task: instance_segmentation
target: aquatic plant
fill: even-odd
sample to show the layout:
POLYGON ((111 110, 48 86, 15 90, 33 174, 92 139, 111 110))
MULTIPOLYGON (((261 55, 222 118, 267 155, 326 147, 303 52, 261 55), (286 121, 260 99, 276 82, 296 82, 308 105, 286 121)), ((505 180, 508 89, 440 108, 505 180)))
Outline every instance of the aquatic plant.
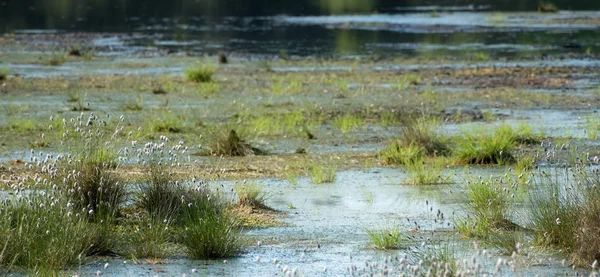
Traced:
POLYGON ((35 120, 27 118, 12 118, 8 120, 6 128, 10 130, 18 132, 22 132, 34 130, 39 130, 37 123, 35 120))
POLYGON ((199 94, 203 96, 210 96, 216 94, 220 91, 221 87, 220 84, 213 82, 204 82, 200 84, 199 89, 199 94))
POLYGON ((370 240, 372 245, 377 249, 386 250, 399 249, 405 246, 404 238, 401 230, 400 226, 393 224, 386 225, 381 225, 375 228, 371 229, 366 229, 367 234, 370 240))
POLYGON ((87 149, 80 153, 74 161, 64 167, 65 170, 56 178, 58 183, 62 179, 69 198, 77 208, 85 208, 90 210, 90 217, 94 219, 98 222, 107 218, 114 218, 120 214, 120 210, 127 197, 127 193, 123 183, 112 170, 116 165, 115 156, 109 149, 90 145, 87 149))
POLYGON ((238 195, 238 204, 241 206, 249 206, 255 208, 263 208, 271 209, 266 205, 266 201, 270 198, 271 194, 267 193, 263 190, 262 186, 258 184, 250 182, 244 182, 241 184, 237 184, 235 187, 236 194, 238 195))
POLYGON ((514 132, 511 131, 507 133, 506 128, 499 128, 491 136, 488 132, 484 132, 481 130, 475 130, 455 140, 456 148, 454 154, 458 162, 469 164, 506 164, 514 162, 514 157, 511 153, 515 142, 514 132))
POLYGON ((405 145, 403 141, 395 140, 387 144, 386 148, 379 153, 380 160, 388 164, 396 164, 401 165, 414 164, 417 160, 422 162, 425 151, 423 147, 413 144, 405 145))
POLYGON ((390 111, 386 110, 381 113, 379 117, 379 122, 381 126, 394 126, 398 124, 399 123, 399 119, 397 115, 392 111, 390 111))
POLYGON ((466 206, 466 216, 454 220, 455 225, 460 233, 465 236, 475 238, 488 239, 490 234, 505 230, 514 230, 517 226, 509 221, 509 217, 512 205, 511 197, 505 187, 493 180, 484 181, 482 180, 470 180, 467 184, 467 195, 469 202, 466 206))
POLYGON ((58 66, 64 64, 66 61, 65 55, 61 53, 55 53, 51 55, 46 62, 46 65, 54 66, 58 66))
POLYGON ((482 52, 478 52, 473 54, 474 55, 474 59, 478 61, 488 61, 489 59, 489 54, 487 53, 482 52))
POLYGON ((400 90, 404 90, 409 88, 412 86, 418 85, 422 82, 422 78, 418 75, 407 73, 409 74, 406 74, 402 75, 396 84, 396 89, 400 90))
POLYGON ((167 257, 170 253, 167 243, 173 240, 173 235, 170 227, 170 222, 167 220, 158 220, 148 219, 146 220, 139 218, 134 221, 133 230, 127 230, 125 237, 125 241, 129 247, 126 252, 128 256, 132 256, 136 258, 162 258, 167 257))
POLYGON ((600 233, 597 232, 600 228, 600 191, 598 187, 600 183, 599 170, 582 167, 577 167, 573 175, 574 179, 567 179, 564 174, 573 174, 568 172, 563 173, 555 172, 542 174, 533 179, 541 189, 531 192, 530 199, 532 205, 531 214, 531 226, 534 231, 534 241, 537 245, 559 249, 568 255, 573 263, 579 265, 589 265, 600 258, 600 233))
POLYGON ((346 114, 337 117, 333 120, 332 124, 337 128, 343 133, 346 133, 351 131, 363 125, 363 121, 361 117, 350 113, 346 113, 346 114))
POLYGON ((408 160, 404 163, 411 177, 408 183, 414 185, 432 185, 444 183, 448 182, 448 178, 442 176, 442 165, 438 163, 430 164, 426 164, 423 159, 411 159, 413 160, 408 160))
POLYGON ((90 209, 85 208, 81 209, 76 208, 57 190, 51 190, 50 194, 44 191, 34 191, 29 196, 2 200, 2 209, 0 209, 0 244, 3 248, 0 260, 1 266, 24 268, 31 269, 33 273, 61 270, 80 263, 82 258, 92 243, 96 232, 89 223, 86 215, 90 209))
POLYGON ((498 251, 502 255, 506 255, 506 256, 523 254, 523 250, 525 241, 525 234, 522 232, 511 232, 501 231, 499 232, 491 233, 489 237, 487 238, 486 243, 498 251))
POLYGON ((0 81, 3 81, 7 79, 8 73, 8 68, 3 68, 1 69, 0 70, 0 81))
POLYGON ((437 120, 428 118, 421 116, 417 117, 413 116, 406 116, 401 119, 400 134, 400 140, 405 147, 412 145, 422 147, 424 150, 426 155, 431 155, 435 156, 440 155, 446 155, 450 153, 448 139, 438 134, 434 129, 438 124, 437 120))
POLYGON ((148 121, 148 125, 150 130, 154 132, 161 132, 178 133, 183 131, 184 127, 184 123, 182 119, 178 116, 168 112, 164 112, 148 121))
POLYGON ((254 132, 266 135, 290 135, 295 134, 297 135, 302 134, 308 129, 307 125, 313 126, 317 125, 317 121, 310 122, 310 119, 305 117, 302 112, 289 112, 291 113, 277 114, 272 114, 254 117, 248 120, 248 123, 254 132))
POLYGON ((451 240, 434 239, 431 243, 422 245, 418 250, 412 259, 412 263, 418 265, 419 272, 423 273, 427 273, 433 276, 457 276, 459 260, 458 261, 456 250, 456 242, 451 240))
POLYGON ((326 166, 322 164, 316 164, 309 166, 308 170, 309 174, 309 175, 313 184, 329 183, 334 182, 335 178, 336 170, 338 170, 334 167, 328 166, 326 166))
POLYGON ((171 173, 168 171, 168 167, 157 163, 153 163, 148 166, 148 171, 146 179, 144 183, 138 185, 139 190, 136 195, 136 205, 148 212, 150 218, 157 222, 164 221, 172 221, 176 222, 181 220, 182 201, 182 197, 187 194, 187 190, 180 181, 174 180, 171 173))
POLYGON ((144 102, 143 95, 141 95, 136 98, 128 98, 123 104, 123 110, 130 111, 139 111, 143 110, 144 106, 144 102))
POLYGON ((185 73, 186 78, 194 82, 199 83, 205 83, 210 82, 212 81, 212 77, 216 70, 214 66, 206 64, 199 64, 194 67, 191 67, 186 70, 185 73))
POLYGON ((229 257, 237 254, 242 248, 242 240, 240 223, 236 218, 225 210, 218 194, 208 192, 205 188, 201 188, 199 193, 187 200, 186 206, 183 210, 183 216, 184 228, 179 232, 178 241, 182 244, 189 255, 195 258, 205 259, 229 257))
POLYGON ((543 13, 555 13, 559 11, 559 9, 553 3, 545 2, 539 0, 537 8, 538 12, 543 13))
POLYGON ((600 126, 600 122, 596 119, 596 117, 592 115, 588 115, 585 119, 585 128, 584 130, 587 135, 589 139, 593 140, 597 139, 598 135, 598 131, 600 126))
POLYGON ((219 133, 217 138, 214 142, 210 147, 212 155, 236 156, 259 155, 266 153, 258 148, 253 147, 244 140, 240 138, 235 130, 231 129, 226 135, 223 131, 219 133))

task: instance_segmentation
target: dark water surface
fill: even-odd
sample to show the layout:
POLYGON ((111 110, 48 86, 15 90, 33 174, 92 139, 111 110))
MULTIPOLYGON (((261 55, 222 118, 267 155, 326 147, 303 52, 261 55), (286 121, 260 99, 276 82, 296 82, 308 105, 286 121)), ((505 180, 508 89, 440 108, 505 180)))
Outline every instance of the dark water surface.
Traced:
POLYGON ((220 52, 274 56, 345 56, 368 55, 417 56, 436 56, 450 57, 471 55, 475 52, 485 53, 491 57, 518 58, 565 53, 594 53, 600 49, 599 21, 600 0, 553 1, 562 11, 556 14, 537 14, 538 0, 468 1, 455 1, 327 0, 261 1, 237 0, 207 0, 152 1, 116 0, 97 1, 65 0, 34 0, 0 1, 0 31, 6 34, 29 32, 79 32, 114 33, 127 35, 119 41, 127 46, 144 47, 213 54, 220 52))

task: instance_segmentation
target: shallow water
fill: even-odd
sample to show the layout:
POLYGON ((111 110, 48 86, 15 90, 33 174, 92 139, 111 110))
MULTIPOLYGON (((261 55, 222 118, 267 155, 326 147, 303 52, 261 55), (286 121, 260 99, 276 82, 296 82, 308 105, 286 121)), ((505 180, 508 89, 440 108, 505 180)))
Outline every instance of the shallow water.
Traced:
MULTIPOLYGON (((417 251, 422 243, 429 244, 428 239, 439 239, 456 244, 457 257, 468 259, 477 252, 469 241, 462 241, 445 230, 453 230, 451 216, 455 211, 460 212, 465 201, 462 195, 462 173, 446 171, 460 185, 418 186, 401 185, 407 177, 400 169, 376 168, 365 171, 347 171, 337 172, 335 183, 314 185, 306 178, 300 178, 296 185, 277 179, 258 180, 271 195, 266 204, 286 215, 280 219, 291 226, 249 230, 245 233, 254 243, 240 256, 224 260, 206 261, 196 261, 185 259, 167 259, 158 264, 151 264, 143 260, 134 265, 132 260, 114 259, 89 261, 77 271, 86 275, 94 274, 97 270, 112 276, 126 276, 144 274, 158 274, 162 276, 245 276, 268 276, 282 274, 283 267, 295 268, 305 276, 333 276, 348 275, 347 268, 353 266, 364 267, 365 262, 381 262, 383 258, 417 251), (406 231, 407 236, 414 237, 407 242, 410 248, 392 251, 378 251, 370 249, 365 229, 379 226, 385 222, 394 222, 406 231), (444 221, 436 216, 438 209, 446 215, 444 221), (420 232, 410 233, 416 226, 420 226, 420 232), (103 268, 106 262, 110 263, 107 269, 103 268), (290 203, 295 208, 290 210, 290 203)), ((528 276, 533 273, 555 276, 574 273, 570 268, 561 266, 559 258, 527 250, 531 253, 525 258, 532 264, 518 266, 517 275, 528 276)), ((493 253, 490 257, 478 257, 478 261, 492 272, 495 263, 499 256, 493 253)), ((493 169, 472 169, 470 175, 498 176, 504 173, 493 169)), ((211 184, 215 186, 234 187, 231 182, 220 181, 211 184)), ((514 276, 507 267, 500 276, 514 276)))

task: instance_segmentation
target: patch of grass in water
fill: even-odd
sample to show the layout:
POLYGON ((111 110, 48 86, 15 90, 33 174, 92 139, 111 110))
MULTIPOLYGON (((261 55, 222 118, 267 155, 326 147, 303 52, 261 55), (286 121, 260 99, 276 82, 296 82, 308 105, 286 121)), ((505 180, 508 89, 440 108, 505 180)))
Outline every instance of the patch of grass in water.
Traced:
POLYGON ((3 68, 1 69, 0 70, 0 81, 5 81, 7 79, 8 73, 8 68, 3 68))
POLYGON ((334 182, 337 169, 335 167, 327 166, 326 166, 322 164, 316 164, 309 166, 308 170, 309 174, 309 175, 313 184, 330 183, 334 182))
POLYGON ((406 246, 405 240, 402 234, 401 227, 392 223, 387 225, 380 225, 375 228, 371 229, 366 229, 366 232, 369 238, 371 243, 376 249, 385 250, 389 250, 400 249, 406 246))
POLYGON ((335 118, 332 123, 335 127, 339 129, 342 133, 346 133, 352 131, 357 128, 361 127, 363 124, 363 118, 358 115, 353 114, 349 113, 347 113, 343 115, 335 118))
POLYGON ((515 141, 514 134, 512 131, 506 132, 507 129, 499 128, 491 136, 488 132, 481 129, 470 132, 455 140, 456 148, 454 154, 458 162, 465 164, 497 164, 501 165, 513 163, 515 159, 511 152, 513 150, 515 141))
POLYGON ((477 61, 488 61, 489 59, 489 54, 484 52, 478 52, 473 54, 473 58, 477 61))
POLYGON ((140 218, 135 220, 132 226, 133 230, 126 230, 125 240, 129 247, 127 251, 127 256, 138 258, 149 258, 162 259, 172 254, 167 244, 174 239, 169 222, 166 220, 155 220, 147 219, 145 220, 140 218))
POLYGON ((247 183, 245 183, 236 185, 235 188, 236 193, 238 196, 238 204, 241 206, 249 206, 254 208, 271 209, 266 205, 266 201, 270 198, 271 194, 265 192, 262 186, 251 182, 247 183))
POLYGON ((211 96, 217 94, 221 89, 221 88, 220 84, 213 82, 204 82, 200 84, 199 89, 199 94, 203 96, 211 96))
POLYGON ((573 174, 574 178, 567 180, 559 176, 559 172, 537 175, 534 181, 541 188, 530 193, 531 209, 531 225, 534 232, 534 243, 540 246, 558 250, 568 255, 572 263, 583 266, 591 264, 600 259, 600 233, 596 230, 600 230, 600 174, 597 169, 593 169, 586 167, 579 167, 572 173, 567 172, 564 174, 573 174))
POLYGON ((144 102, 143 95, 141 95, 136 98, 129 98, 126 100, 125 101, 123 105, 123 110, 128 111, 139 111, 143 110, 144 106, 144 102))
POLYGON ((179 133, 183 131, 184 127, 184 123, 182 119, 178 116, 168 112, 165 112, 160 115, 152 119, 148 123, 149 129, 154 132, 160 132, 179 133))
POLYGON ((408 182, 408 184, 417 185, 432 185, 441 184, 449 182, 448 178, 442 176, 442 170, 443 166, 439 163, 426 164, 423 159, 414 159, 412 160, 407 160, 405 164, 411 178, 408 182))
POLYGON ((410 74, 405 74, 401 76, 397 83, 396 82, 395 88, 399 90, 405 90, 413 86, 419 85, 423 80, 422 80, 421 76, 414 74, 412 74, 408 73, 410 74))
POLYGON ((0 244, 3 248, 0 263, 4 266, 29 269, 34 272, 49 272, 62 270, 81 263, 81 256, 85 255, 93 241, 95 232, 86 215, 87 210, 76 209, 69 205, 69 201, 64 196, 54 197, 49 194, 45 194, 41 191, 37 191, 20 201, 2 200, 3 207, 0 211, 0 244))
POLYGON ((411 164, 418 160, 422 160, 424 155, 425 150, 423 147, 413 144, 408 145, 404 147, 404 142, 396 140, 390 142, 384 150, 379 153, 380 160, 388 164, 397 164, 402 165, 411 164))
POLYGON ((194 258, 203 259, 211 259, 229 257, 238 254, 241 250, 243 245, 242 240, 241 227, 239 221, 225 210, 223 206, 214 206, 214 202, 221 196, 213 193, 208 195, 200 194, 190 199, 184 210, 184 227, 180 232, 178 236, 178 240, 184 247, 187 253, 194 258))
POLYGON ((186 195, 187 191, 181 182, 174 179, 166 166, 153 163, 148 166, 149 170, 144 183, 140 184, 136 197, 136 205, 146 211, 151 219, 157 222, 163 221, 176 222, 181 220, 181 213, 182 207, 181 202, 182 196, 186 195))
POLYGON ((30 110, 30 106, 27 104, 9 104, 5 106, 5 109, 6 115, 20 115, 20 114, 28 112, 30 110))
POLYGON ((467 195, 469 202, 466 206, 467 217, 455 219, 455 225, 460 233, 464 236, 472 238, 488 239, 492 233, 509 230, 516 228, 508 219, 511 211, 512 203, 511 198, 506 187, 492 181, 474 180, 476 179, 467 182, 467 195))
POLYGON ((210 146, 208 147, 211 155, 236 156, 263 155, 267 152, 252 146, 239 136, 235 130, 231 129, 228 132, 224 131, 228 129, 224 128, 218 132, 214 141, 212 141, 210 146))
POLYGON ((39 129, 36 120, 25 118, 14 118, 9 120, 7 126, 5 127, 9 130, 19 132, 23 132, 27 131, 38 130, 39 129))
POLYGON ((584 131, 590 140, 594 140, 598 138, 598 132, 600 125, 596 117, 592 115, 588 115, 585 119, 585 126, 584 131))
POLYGON ((45 62, 45 64, 51 66, 58 66, 63 64, 66 62, 66 58, 64 54, 62 53, 53 53, 45 62))
POLYGON ((395 140, 388 144, 387 148, 380 155, 389 163, 403 164, 408 159, 427 155, 432 156, 442 156, 450 153, 450 147, 447 139, 439 135, 434 131, 434 127, 437 126, 437 121, 424 118, 425 117, 406 117, 401 120, 401 131, 399 139, 395 140))
POLYGON ((214 66, 206 64, 199 64, 194 67, 190 67, 185 71, 185 75, 188 80, 198 83, 205 83, 212 82, 212 77, 216 70, 214 66))

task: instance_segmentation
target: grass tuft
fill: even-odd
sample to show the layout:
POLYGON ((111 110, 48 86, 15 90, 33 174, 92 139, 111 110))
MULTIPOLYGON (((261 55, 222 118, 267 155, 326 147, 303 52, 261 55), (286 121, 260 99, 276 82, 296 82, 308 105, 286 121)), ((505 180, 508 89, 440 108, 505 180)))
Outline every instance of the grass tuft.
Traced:
MULTIPOLYGON (((2 207, 0 211, 0 243, 3 247, 0 263, 4 266, 22 267, 42 272, 62 270, 81 262, 80 258, 87 252, 94 238, 95 231, 88 222, 86 215, 82 211, 71 206, 65 197, 60 196, 54 197, 41 191, 34 191, 29 197, 12 200, 3 200, 2 207)), ((58 190, 55 196, 60 194, 58 190)))
POLYGON ((253 147, 240 138, 235 130, 230 130, 226 136, 224 133, 219 134, 214 144, 211 148, 211 154, 216 155, 233 156, 237 156, 260 155, 265 154, 265 152, 257 148, 253 147))
POLYGON ((402 235, 400 226, 395 225, 383 225, 377 227, 373 229, 367 229, 366 232, 370 239, 373 246, 377 249, 386 250, 399 249, 404 247, 404 238, 402 235))
POLYGON ((514 158, 511 153, 515 142, 514 132, 509 128, 509 129, 502 127, 496 130, 494 134, 490 135, 486 132, 482 130, 474 131, 465 135, 457 140, 456 145, 455 156, 459 162, 467 164, 506 164, 514 162, 514 158))
POLYGON ((511 230, 515 228, 515 224, 507 220, 511 210, 511 199, 504 187, 492 181, 484 182, 485 181, 470 180, 467 186, 467 195, 470 201, 467 205, 467 211, 468 216, 456 220, 455 224, 459 232, 465 236, 475 238, 488 239, 491 234, 506 230, 511 230))
POLYGON ((335 178, 336 170, 338 170, 334 167, 327 167, 323 165, 319 164, 317 164, 309 167, 309 173, 311 180, 314 184, 329 183, 334 182, 335 178))
POLYGON ((4 68, 0 69, 0 81, 3 81, 7 79, 8 74, 8 70, 7 68, 4 68))
POLYGON ((169 173, 164 165, 153 164, 149 166, 149 174, 145 183, 139 185, 139 190, 136 203, 139 207, 148 212, 150 218, 158 222, 165 220, 168 221, 176 221, 180 219, 182 206, 181 201, 182 197, 188 193, 181 183, 175 181, 169 173))
POLYGON ((271 195, 263 191, 262 186, 254 183, 247 183, 243 184, 240 184, 235 187, 235 190, 238 196, 238 202, 240 206, 249 206, 255 208, 271 209, 266 205, 266 201, 271 195))
POLYGON ((185 74, 186 78, 194 82, 199 83, 207 83, 212 81, 212 77, 216 70, 215 66, 210 65, 206 65, 200 64, 196 66, 188 68, 185 72, 185 74))
POLYGON ((180 231, 179 237, 179 241, 184 247, 187 253, 194 258, 205 259, 213 259, 234 256, 242 249, 241 230, 239 221, 232 215, 226 212, 223 205, 217 204, 221 201, 219 195, 207 192, 207 189, 202 189, 203 192, 195 194, 189 201, 183 210, 184 216, 184 229, 180 231))
POLYGON ((340 117, 335 118, 332 123, 335 127, 339 129, 342 133, 346 133, 352 131, 357 128, 361 127, 363 125, 363 121, 361 117, 353 114, 347 113, 340 117))

